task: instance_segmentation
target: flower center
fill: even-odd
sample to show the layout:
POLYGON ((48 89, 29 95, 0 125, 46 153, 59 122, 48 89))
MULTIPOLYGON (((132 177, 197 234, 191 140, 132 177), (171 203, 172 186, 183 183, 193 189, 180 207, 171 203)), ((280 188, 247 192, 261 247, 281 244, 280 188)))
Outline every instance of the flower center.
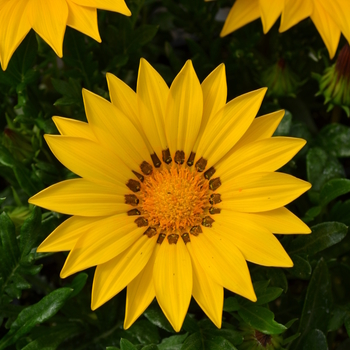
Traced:
POLYGON ((163 167, 160 169, 155 169, 152 174, 145 179, 141 186, 140 198, 142 211, 150 226, 158 227, 162 230, 166 231, 187 230, 191 227, 201 224, 204 215, 204 211, 208 204, 209 194, 209 186, 203 175, 189 169, 189 168, 178 165, 173 165, 170 167, 163 167))

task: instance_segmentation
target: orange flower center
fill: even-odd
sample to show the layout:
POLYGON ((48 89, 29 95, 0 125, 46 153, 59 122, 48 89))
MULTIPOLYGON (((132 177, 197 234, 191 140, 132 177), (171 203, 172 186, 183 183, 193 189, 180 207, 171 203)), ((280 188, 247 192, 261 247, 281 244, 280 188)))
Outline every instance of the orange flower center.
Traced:
POLYGON ((147 219, 150 226, 155 226, 168 231, 185 230, 202 222, 204 211, 207 206, 209 195, 209 188, 208 181, 205 181, 203 175, 182 166, 174 165, 169 168, 163 167, 159 170, 155 169, 151 175, 145 179, 141 187, 141 205, 143 214, 147 219))

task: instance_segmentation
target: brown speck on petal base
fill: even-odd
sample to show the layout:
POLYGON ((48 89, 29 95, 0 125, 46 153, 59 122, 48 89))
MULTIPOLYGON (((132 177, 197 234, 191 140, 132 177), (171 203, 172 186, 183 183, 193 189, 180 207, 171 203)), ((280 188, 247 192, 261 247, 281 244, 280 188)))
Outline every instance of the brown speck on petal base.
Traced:
POLYGON ((132 179, 128 180, 128 181, 126 185, 131 191, 135 192, 139 192, 141 188, 141 186, 139 182, 135 180, 132 179))
POLYGON ((189 159, 187 160, 187 164, 188 166, 192 166, 194 163, 194 161, 196 153, 192 152, 191 153, 189 159))
POLYGON ((198 225, 199 226, 194 226, 190 229, 190 233, 195 236, 197 236, 201 233, 203 232, 200 226, 198 225))
POLYGON ((161 166, 161 162, 157 155, 157 153, 156 155, 155 153, 151 155, 151 158, 155 167, 158 168, 161 166))
POLYGON ((157 229, 153 227, 148 227, 146 231, 143 233, 146 235, 150 238, 156 235, 157 233, 157 229))
POLYGON ((195 166, 197 171, 199 172, 203 172, 205 169, 207 164, 207 160, 202 157, 196 162, 195 166))
POLYGON ((221 182, 220 178, 216 178, 209 181, 209 188, 213 191, 214 191, 221 186, 221 182))
POLYGON ((169 164, 173 161, 172 160, 169 149, 165 149, 167 150, 163 150, 162 153, 162 157, 163 161, 167 164, 169 164))
POLYGON ((185 234, 181 234, 183 235, 181 236, 185 244, 189 243, 191 241, 190 238, 189 234, 187 233, 183 233, 185 234))
POLYGON ((204 177, 209 180, 216 171, 217 170, 213 167, 209 168, 206 172, 205 170, 204 177))
POLYGON ((209 213, 212 214, 218 214, 222 211, 221 210, 220 208, 210 207, 209 209, 209 213))
POLYGON ((153 171, 153 167, 147 162, 145 161, 144 160, 140 166, 140 168, 143 174, 148 175, 150 175, 153 171))
POLYGON ((127 213, 128 216, 132 216, 139 215, 141 214, 139 210, 137 209, 131 209, 133 210, 129 210, 127 213))
POLYGON ((183 164, 185 160, 185 155, 184 151, 176 151, 174 159, 175 163, 179 164, 183 164))
POLYGON ((221 202, 222 201, 221 198, 221 194, 217 193, 212 193, 214 194, 211 194, 209 199, 209 203, 213 205, 213 204, 217 204, 221 202))
POLYGON ((203 218, 202 223, 203 226, 208 227, 212 227, 212 223, 216 221, 209 216, 205 216, 207 217, 203 218))
POLYGON ((139 204, 139 200, 136 196, 136 195, 131 194, 127 194, 126 196, 125 194, 125 203, 131 205, 135 206, 135 205, 139 204))
POLYGON ((148 226, 148 220, 143 217, 140 217, 136 219, 135 220, 134 222, 138 225, 136 226, 140 227, 148 226))
POLYGON ((166 236, 166 234, 162 233, 160 234, 159 235, 159 236, 157 240, 157 243, 160 244, 163 242, 166 236))
POLYGON ((167 237, 169 244, 176 244, 179 238, 179 235, 177 234, 171 234, 167 236, 167 237))
POLYGON ((134 171, 132 171, 141 182, 145 181, 144 180, 144 176, 134 171))

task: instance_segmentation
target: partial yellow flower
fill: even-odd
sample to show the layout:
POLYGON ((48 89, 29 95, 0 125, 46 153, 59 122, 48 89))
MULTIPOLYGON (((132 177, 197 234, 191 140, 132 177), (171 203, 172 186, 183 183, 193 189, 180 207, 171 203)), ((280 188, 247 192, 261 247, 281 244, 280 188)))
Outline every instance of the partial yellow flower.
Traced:
POLYGON ((71 251, 60 274, 62 278, 96 265, 92 294, 92 309, 97 309, 127 286, 126 313, 124 327, 129 328, 155 298, 176 332, 181 329, 192 295, 211 320, 220 328, 223 308, 223 287, 255 302, 255 295, 246 261, 267 266, 291 267, 293 263, 274 234, 309 233, 309 228, 288 210, 283 207, 309 189, 310 184, 292 176, 274 171, 289 161, 306 143, 302 139, 271 136, 285 113, 280 111, 254 119, 265 95, 265 88, 242 95, 226 103, 227 90, 224 64, 220 65, 201 84, 189 60, 169 87, 148 62, 142 59, 140 65, 136 93, 114 75, 107 74, 111 103, 87 90, 82 90, 88 123, 55 116, 54 121, 61 135, 46 135, 45 139, 58 160, 81 178, 63 181, 43 190, 28 201, 44 208, 73 216, 58 227, 38 248, 38 252, 71 251))
POLYGON ((0 0, 0 61, 3 71, 7 68, 10 59, 17 48, 31 29, 33 29, 48 43, 59 57, 62 57, 62 47, 65 30, 67 25, 91 37, 101 43, 97 22, 97 9, 101 9, 118 12, 130 17, 131 13, 127 7, 124 0, 0 0))
POLYGON ((341 32, 350 42, 350 22, 348 16, 350 12, 350 1, 346 0, 236 0, 227 18, 220 36, 225 36, 252 21, 256 19, 261 18, 265 35, 269 31, 280 15, 282 14, 281 23, 279 28, 280 32, 284 32, 304 19, 310 17, 321 36, 329 52, 330 58, 333 58, 337 49, 341 32))

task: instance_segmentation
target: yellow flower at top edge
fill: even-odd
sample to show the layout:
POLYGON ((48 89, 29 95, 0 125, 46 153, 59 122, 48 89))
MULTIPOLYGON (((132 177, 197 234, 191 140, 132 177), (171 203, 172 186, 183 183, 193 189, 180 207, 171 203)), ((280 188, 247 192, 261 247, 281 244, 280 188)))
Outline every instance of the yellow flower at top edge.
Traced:
POLYGON ((113 11, 129 16, 132 14, 127 7, 124 0, 0 0, 0 61, 3 71, 7 68, 10 59, 17 48, 31 29, 33 29, 48 43, 59 57, 62 57, 62 47, 65 30, 67 25, 87 35, 101 43, 101 40, 98 29, 97 18, 97 9, 113 11))
POLYGON ((271 28, 281 14, 282 14, 279 31, 284 32, 304 19, 310 17, 322 38, 329 52, 330 58, 333 58, 337 49, 341 33, 342 33, 350 43, 350 22, 349 18, 350 8, 350 1, 346 0, 236 0, 227 18, 220 36, 225 36, 243 26, 261 17, 264 33, 266 34, 271 28))
POLYGON ((70 251, 61 273, 62 278, 96 265, 92 293, 92 309, 96 309, 127 287, 126 313, 124 327, 129 328, 155 298, 175 330, 180 331, 192 296, 217 327, 221 326, 224 287, 252 301, 256 299, 246 261, 266 266, 292 267, 293 263, 274 234, 310 233, 310 229, 284 206, 292 201, 310 188, 310 184, 287 174, 275 172, 292 158, 306 143, 302 139, 286 137, 271 137, 284 114, 284 110, 255 118, 266 92, 264 88, 244 94, 226 103, 227 90, 224 64, 220 65, 200 84, 191 62, 187 62, 169 87, 149 63, 141 59, 136 93, 114 75, 106 74, 111 102, 83 89, 83 94, 87 123, 61 117, 52 118, 61 135, 44 135, 53 153, 62 164, 80 177, 55 184, 32 197, 28 202, 45 208, 73 216, 60 225, 38 248, 38 252, 70 251))

